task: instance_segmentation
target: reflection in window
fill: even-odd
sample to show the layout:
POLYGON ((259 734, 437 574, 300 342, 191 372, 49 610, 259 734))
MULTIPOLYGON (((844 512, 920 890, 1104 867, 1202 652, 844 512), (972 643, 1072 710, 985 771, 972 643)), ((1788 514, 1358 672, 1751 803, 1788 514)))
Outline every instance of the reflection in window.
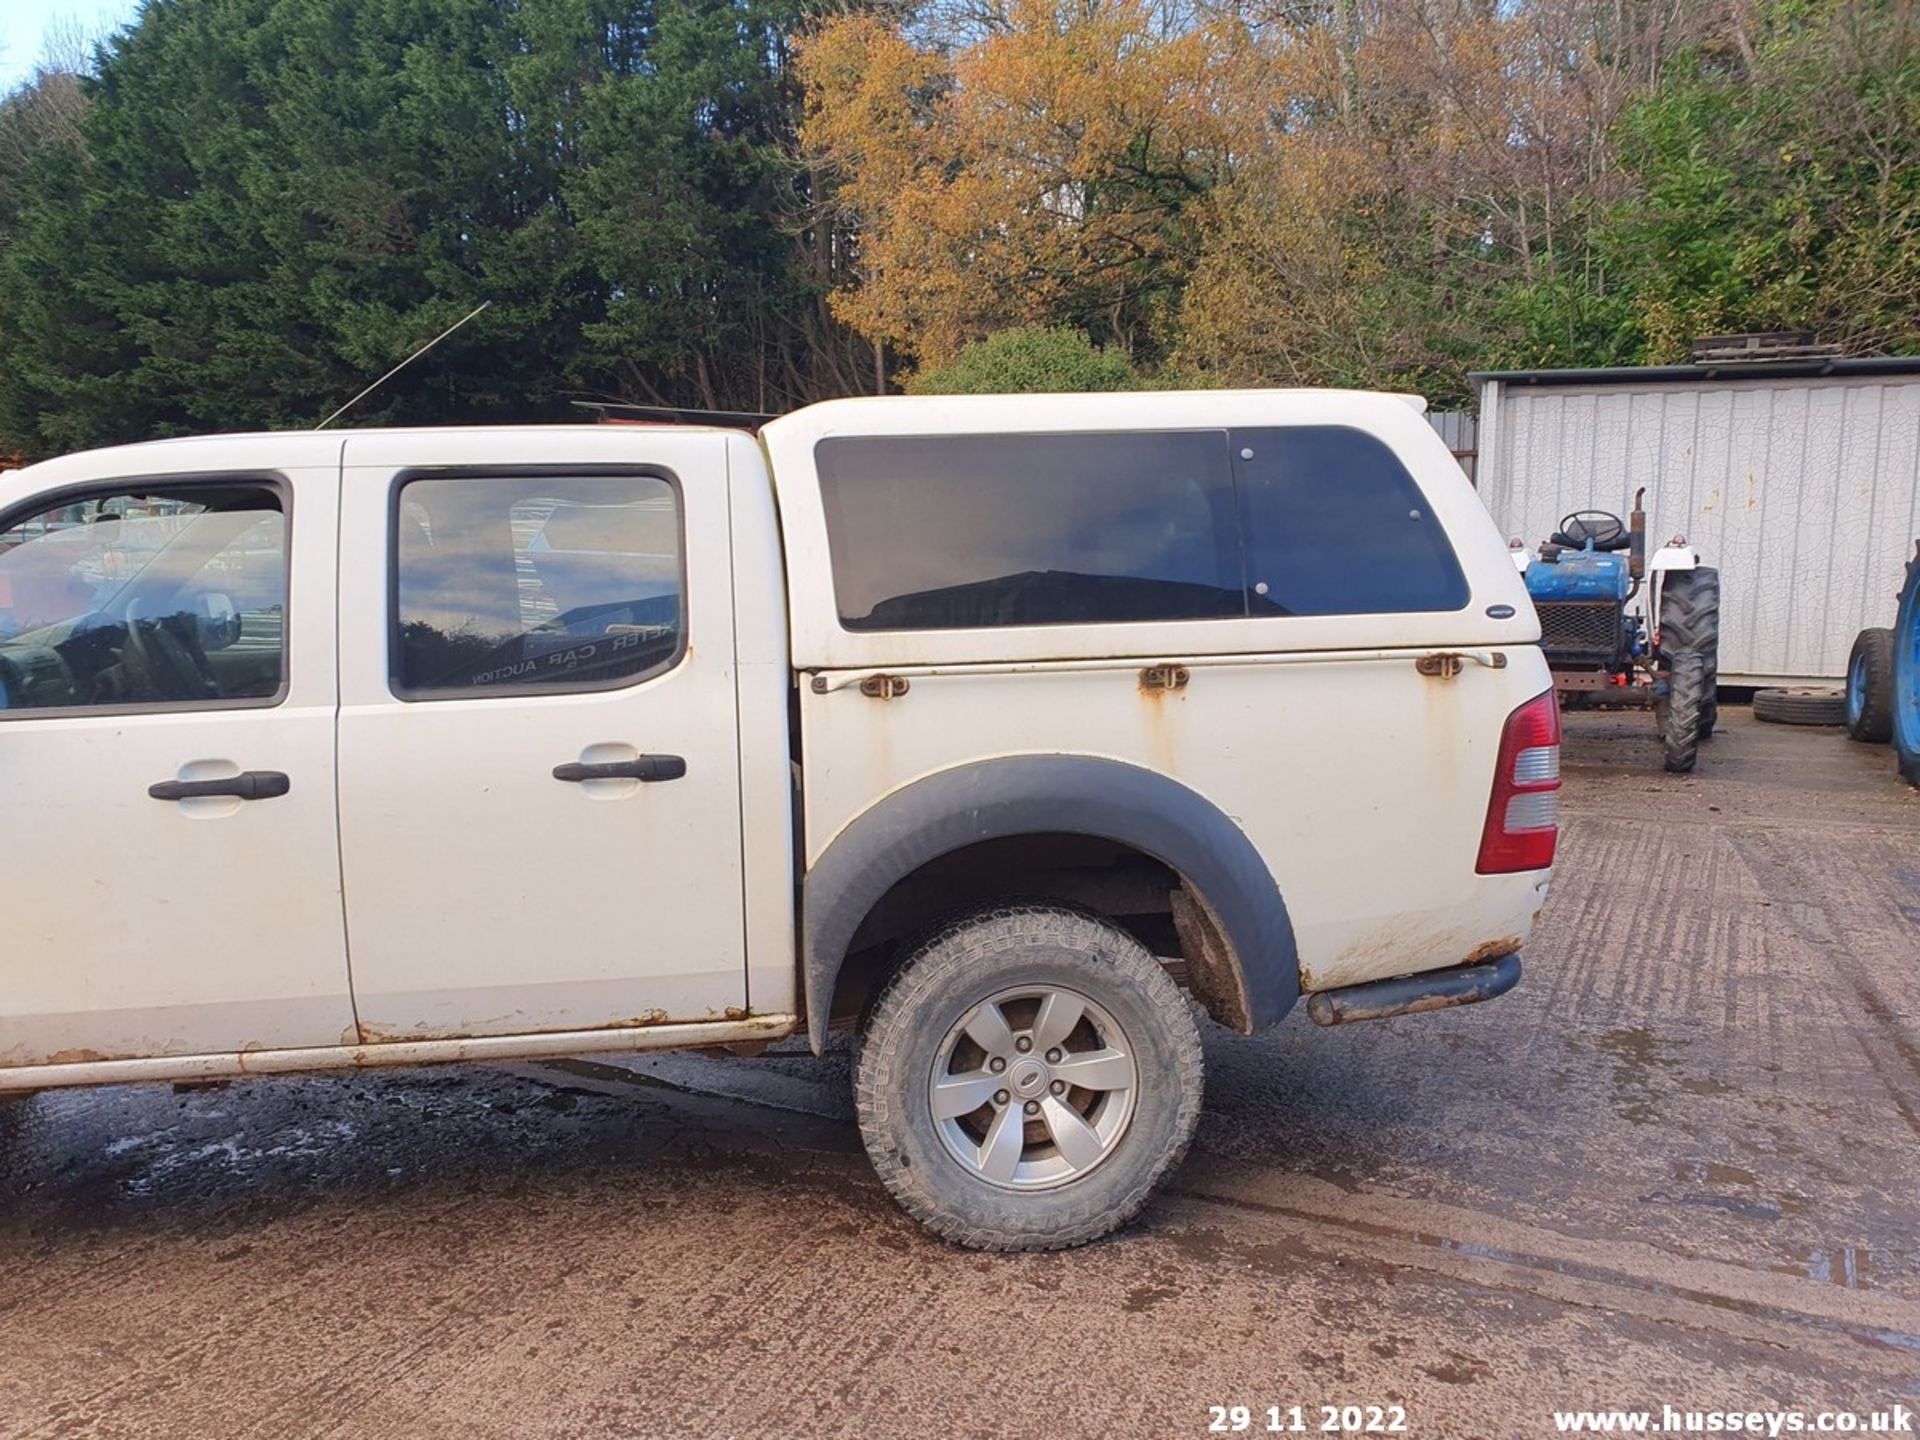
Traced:
POLYGON ((275 491, 237 483, 104 496, 62 505, 24 519, 0 533, 0 711, 83 710, 146 707, 182 708, 229 701, 268 700, 280 694, 284 669, 287 571, 285 517, 275 491))
POLYGON ((682 630, 679 520, 674 490, 667 481, 652 476, 431 478, 405 483, 396 509, 398 602, 395 683, 400 694, 449 696, 509 688, 585 689, 628 681, 669 664, 678 655, 682 630))

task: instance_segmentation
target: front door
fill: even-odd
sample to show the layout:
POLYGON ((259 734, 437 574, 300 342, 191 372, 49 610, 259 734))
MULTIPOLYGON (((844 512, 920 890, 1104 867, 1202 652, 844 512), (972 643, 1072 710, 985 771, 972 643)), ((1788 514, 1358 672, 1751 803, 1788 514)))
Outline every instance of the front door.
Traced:
POLYGON ((6 920, 0 946, 0 1065, 13 1066, 340 1044, 352 1036, 335 831, 333 566, 337 446, 320 463, 280 474, 104 481, 17 503, 0 516, 0 875, 5 876, 6 920))
POLYGON ((587 1029, 721 1017, 746 1005, 730 550, 724 446, 719 436, 610 429, 496 437, 462 432, 350 438, 345 455, 340 586, 343 666, 340 803, 353 988, 363 1038, 370 1042, 587 1029))

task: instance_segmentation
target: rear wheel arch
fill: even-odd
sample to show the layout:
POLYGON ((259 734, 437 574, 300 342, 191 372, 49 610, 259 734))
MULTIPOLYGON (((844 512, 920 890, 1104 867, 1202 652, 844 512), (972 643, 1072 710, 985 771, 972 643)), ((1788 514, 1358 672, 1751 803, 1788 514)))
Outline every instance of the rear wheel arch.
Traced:
MULTIPOLYGON (((970 763, 919 779, 877 802, 840 831, 802 881, 801 969, 809 1038, 816 1052, 822 1048, 854 936, 891 889, 933 862, 984 842, 1060 834, 1110 842, 1164 865, 1181 882, 1170 907, 1194 990, 1216 1019, 1248 1034, 1283 1019, 1299 997, 1298 960, 1290 918, 1275 878, 1245 832, 1210 800, 1171 777, 1125 762, 1087 755, 1021 755, 970 763)), ((1010 882, 1006 894, 1045 901, 1046 895, 1010 882)))

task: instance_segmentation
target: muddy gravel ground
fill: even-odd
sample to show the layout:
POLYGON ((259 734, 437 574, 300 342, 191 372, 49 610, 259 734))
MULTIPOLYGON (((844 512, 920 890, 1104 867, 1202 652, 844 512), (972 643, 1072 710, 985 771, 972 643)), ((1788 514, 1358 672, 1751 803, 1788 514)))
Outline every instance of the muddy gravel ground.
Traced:
POLYGON ((847 1110, 844 1061, 648 1058, 261 1081, 183 1093, 155 1086, 43 1095, 0 1109, 0 1433, 9 1436, 1205 1437, 1212 1405, 1301 1406, 1317 1434, 1320 1405, 1402 1405, 1417 1437, 1551 1435, 1555 1408, 1920 1409, 1920 794, 1896 781, 1887 749, 1852 746, 1836 732, 1769 728, 1732 709, 1692 778, 1664 776, 1644 716, 1570 716, 1562 863, 1519 990, 1491 1005, 1323 1032, 1299 1016, 1251 1042, 1210 1028, 1208 1103, 1190 1161, 1132 1230, 1080 1252, 1036 1257, 969 1255, 929 1239, 893 1209, 866 1166, 847 1110))

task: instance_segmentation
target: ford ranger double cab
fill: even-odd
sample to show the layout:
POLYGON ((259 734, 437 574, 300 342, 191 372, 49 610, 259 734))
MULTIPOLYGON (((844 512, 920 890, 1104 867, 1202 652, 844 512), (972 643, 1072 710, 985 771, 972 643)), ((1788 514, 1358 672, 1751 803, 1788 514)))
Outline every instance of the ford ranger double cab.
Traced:
POLYGON ((849 1030, 859 1129, 882 1181, 908 1212, 955 1242, 1006 1250, 1074 1245, 1126 1222, 1186 1148, 1201 1107, 1199 1012, 1249 1035, 1304 1007, 1322 1025, 1481 1001, 1510 988, 1553 861, 1560 725, 1535 615, 1500 533, 1410 396, 1278 391, 839 400, 749 430, 690 425, 326 431, 158 441, 56 459, 0 478, 0 856, 11 918, 0 946, 0 1087, 9 1090, 688 1047, 756 1048, 849 1030))

